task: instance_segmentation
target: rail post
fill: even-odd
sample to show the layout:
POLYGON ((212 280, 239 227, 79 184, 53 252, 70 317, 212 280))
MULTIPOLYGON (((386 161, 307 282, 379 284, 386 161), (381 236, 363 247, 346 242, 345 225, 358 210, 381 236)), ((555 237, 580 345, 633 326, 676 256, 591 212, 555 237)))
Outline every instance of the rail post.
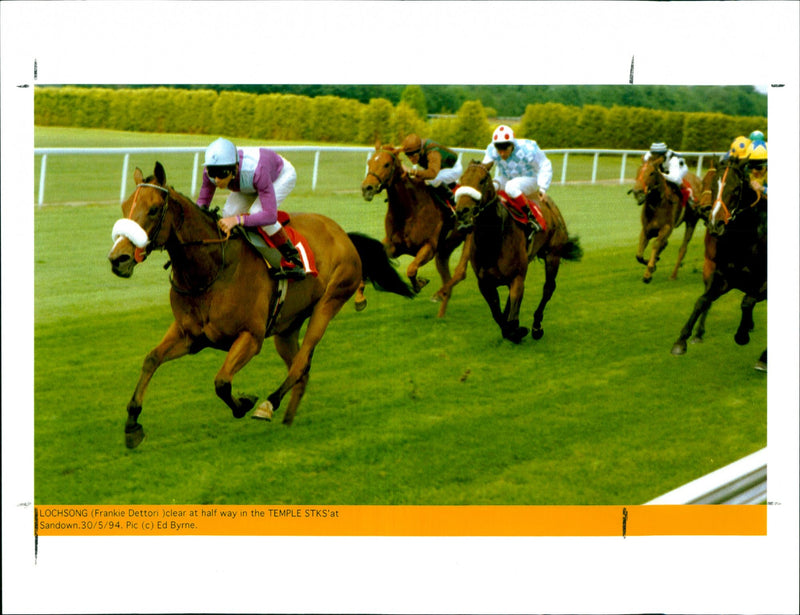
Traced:
POLYGON ((38 207, 43 205, 44 194, 45 180, 46 170, 47 154, 43 154, 42 157, 40 169, 39 194, 38 197, 38 207))
POLYGON ((626 166, 627 152, 623 152, 622 156, 620 176, 619 183, 622 184, 624 183, 625 177, 626 166))
POLYGON ((194 154, 191 185, 192 187, 192 197, 196 199, 197 191, 198 164, 199 160, 199 151, 194 154))
POLYGON ((563 157, 562 168, 561 181, 561 185, 566 185, 566 180, 567 171, 568 157, 569 153, 564 151, 563 157))
POLYGON ((312 191, 315 191, 317 182, 320 153, 320 149, 315 152, 313 171, 312 178, 312 191))
POLYGON ((593 158, 592 176, 591 183, 594 184, 596 183, 597 170, 599 157, 599 153, 595 151, 593 158))
POLYGON ((126 181, 127 177, 130 154, 125 153, 124 157, 122 173, 120 195, 120 204, 125 200, 126 186, 126 181))

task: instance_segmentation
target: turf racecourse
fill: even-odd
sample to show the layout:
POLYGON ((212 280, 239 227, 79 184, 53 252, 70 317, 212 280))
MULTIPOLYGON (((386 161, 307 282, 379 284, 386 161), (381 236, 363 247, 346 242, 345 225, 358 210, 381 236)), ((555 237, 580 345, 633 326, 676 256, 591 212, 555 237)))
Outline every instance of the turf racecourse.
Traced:
MULTIPOLYGON (((643 267, 634 261, 640 212, 623 185, 556 186, 550 191, 585 251, 583 262, 562 264, 556 292, 545 313, 543 339, 515 345, 502 340, 471 273, 456 289, 446 318, 438 320, 430 296, 436 288, 436 269, 429 263, 422 272, 433 281, 414 301, 368 289, 368 308, 359 314, 349 302, 331 324, 314 357, 309 386, 293 426, 235 418, 214 393, 213 379, 225 355, 212 349, 161 366, 148 389, 140 419, 148 436, 137 450, 126 450, 123 435, 126 408, 144 358, 171 323, 165 253, 155 253, 126 281, 112 275, 106 257, 118 208, 67 184, 48 188, 58 202, 99 201, 82 207, 47 205, 34 212, 35 274, 35 504, 481 504, 536 505, 638 504, 766 446, 766 375, 751 368, 766 344, 766 304, 757 305, 751 344, 741 348, 733 342, 742 294, 734 291, 712 306, 705 344, 690 347, 687 356, 673 357, 669 350, 701 289, 702 228, 698 229, 677 281, 668 280, 682 229, 672 239, 649 286, 641 282, 643 267)), ((382 238, 383 199, 366 204, 356 190, 363 176, 362 156, 341 186, 312 192, 300 182, 284 209, 326 213, 349 230, 382 238)), ((282 380, 286 370, 268 340, 261 353, 236 377, 233 390, 267 396, 282 380)), ((544 281, 542 263, 534 262, 528 278, 521 318, 528 327, 544 281)), ((186 193, 186 180, 164 160, 169 181, 186 193)), ((118 192, 120 164, 110 164, 112 201, 118 192)), ((149 174, 156 158, 147 155, 136 162, 149 174)), ((404 272, 408 257, 397 263, 404 272)))

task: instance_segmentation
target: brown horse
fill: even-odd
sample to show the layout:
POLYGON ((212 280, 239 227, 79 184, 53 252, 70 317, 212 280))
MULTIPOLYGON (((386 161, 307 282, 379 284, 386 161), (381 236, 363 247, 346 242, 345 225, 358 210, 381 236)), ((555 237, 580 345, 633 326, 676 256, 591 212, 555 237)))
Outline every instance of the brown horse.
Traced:
POLYGON ((232 393, 232 377, 260 352, 264 339, 274 334, 275 348, 289 369, 285 380, 252 415, 269 420, 287 392, 293 392, 282 422, 291 424, 308 382, 312 355, 330 322, 364 279, 370 280, 383 289, 410 297, 414 295, 390 264, 379 241, 361 235, 347 234, 330 218, 312 214, 293 214, 289 225, 306 238, 316 258, 317 275, 308 275, 304 280, 291 282, 272 279, 265 261, 237 230, 227 238, 220 233, 217 213, 204 210, 166 184, 164 167, 156 162, 154 175, 145 180, 138 167, 134 174, 136 190, 122 205, 123 218, 116 223, 112 233, 115 243, 108 256, 114 274, 126 278, 132 276, 135 265, 155 249, 167 249, 172 267, 170 302, 175 319, 158 346, 147 355, 135 390, 127 408, 126 443, 130 449, 140 444, 145 434, 138 421, 146 388, 156 369, 165 361, 196 353, 207 347, 227 351, 227 356, 214 381, 216 393, 231 409, 235 418, 242 418, 256 404, 257 396, 235 397, 232 393), (309 324, 300 345, 299 330, 307 319, 309 324))
POLYGON ((577 238, 570 238, 563 217, 554 202, 548 197, 539 205, 547 225, 545 230, 538 232, 528 241, 525 227, 514 219, 499 199, 490 173, 493 163, 485 165, 473 160, 460 178, 460 187, 456 192, 456 210, 460 225, 465 232, 472 231, 473 236, 470 260, 477 277, 480 291, 490 307, 492 316, 500 327, 503 337, 517 344, 527 335, 529 329, 519 326, 519 314, 529 262, 538 257, 544 260, 545 278, 542 297, 534 314, 531 336, 539 340, 543 335, 542 324, 544 309, 554 292, 561 259, 576 261, 582 258, 582 251, 577 238), (508 286, 509 292, 505 309, 501 312, 498 286, 508 286))
MULTIPOLYGON (((643 279, 645 283, 650 283, 660 255, 666 247, 671 233, 681 225, 685 223, 685 232, 679 251, 677 261, 669 279, 676 279, 679 268, 683 259, 699 218, 695 210, 689 206, 681 207, 682 196, 679 190, 668 181, 659 167, 663 160, 663 156, 655 156, 643 161, 638 171, 634 186, 629 192, 634 194, 638 204, 642 206, 641 221, 642 226, 636 260, 647 267, 643 279), (649 261, 644 259, 644 253, 650 239, 654 239, 649 261)), ((688 172, 686 176, 695 195, 699 195, 701 191, 700 179, 695 175, 688 172)))
POLYGON ((368 171, 362 183, 362 197, 371 202, 375 195, 386 189, 388 201, 388 208, 385 218, 385 236, 383 243, 391 259, 401 255, 410 255, 414 257, 407 269, 407 275, 415 292, 419 292, 429 281, 418 276, 418 269, 434 258, 443 286, 433 295, 433 300, 442 302, 438 312, 439 318, 445 315, 453 286, 462 279, 466 269, 467 255, 464 251, 456 269, 455 279, 451 278, 449 260, 452 253, 464 240, 466 235, 454 229, 454 216, 441 205, 436 203, 424 182, 414 182, 409 178, 400 161, 401 150, 389 145, 378 145, 368 162, 368 171))
MULTIPOLYGON (((755 305, 767 299, 767 199, 753 189, 747 177, 746 163, 731 157, 714 172, 710 187, 710 209, 706 223, 704 278, 705 291, 696 302, 693 310, 672 348, 672 354, 681 355, 687 352, 687 342, 696 323, 697 327, 692 342, 701 342, 705 331, 705 320, 711 306, 716 299, 733 289, 741 290, 744 294, 741 304, 741 320, 733 339, 740 345, 749 344, 750 332, 754 328, 753 313, 755 305)), ((766 349, 756 363, 756 369, 766 371, 766 349)))

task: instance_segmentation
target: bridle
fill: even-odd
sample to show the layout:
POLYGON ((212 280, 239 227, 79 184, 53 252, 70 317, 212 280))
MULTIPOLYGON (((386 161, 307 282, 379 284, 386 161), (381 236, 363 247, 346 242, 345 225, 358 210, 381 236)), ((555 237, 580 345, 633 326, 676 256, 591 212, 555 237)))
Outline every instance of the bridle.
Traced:
POLYGON ((393 183, 394 177, 398 167, 397 160, 397 154, 388 150, 383 150, 379 153, 387 153, 392 159, 393 163, 389 177, 385 180, 371 170, 368 170, 367 177, 374 177, 378 182, 378 187, 376 192, 380 192, 385 188, 393 183))
MULTIPOLYGON (((740 192, 747 181, 743 170, 732 164, 728 163, 721 178, 717 180, 718 185, 716 197, 714 199, 709 219, 714 221, 718 218, 720 223, 725 226, 734 221, 738 214, 749 208, 740 208, 731 211, 723 198, 723 192, 728 179, 729 171, 733 171, 739 181, 739 185, 729 196, 735 195, 736 193, 740 192)), ((761 194, 756 191, 756 200, 748 207, 753 208, 761 199, 761 194)), ((728 202, 732 202, 731 198, 728 202)))
MULTIPOLYGON (((455 197, 456 203, 461 196, 468 196, 476 203, 467 210, 472 214, 473 219, 478 216, 488 207, 496 204, 498 199, 497 193, 491 180, 488 187, 483 193, 471 186, 462 185, 456 190, 455 197)), ((479 185, 486 178, 491 179, 490 172, 480 165, 475 165, 474 168, 479 168, 484 173, 484 177, 479 181, 479 185)))
MULTIPOLYGON (((208 290, 216 281, 224 268, 225 258, 225 252, 230 235, 230 231, 226 232, 223 237, 220 230, 217 226, 218 238, 214 239, 203 239, 184 242, 178 238, 181 247, 222 243, 221 256, 222 264, 217 269, 216 274, 209 283, 200 288, 184 289, 176 285, 172 276, 170 276, 170 285, 179 293, 185 295, 199 295, 208 290)), ((165 194, 164 202, 161 208, 161 213, 155 226, 147 235, 154 238, 160 233, 170 202, 170 189, 159 185, 148 183, 142 183, 137 185, 128 219, 132 219, 133 213, 136 207, 140 189, 146 187, 157 189, 165 194)), ((140 264, 153 249, 153 242, 149 240, 147 246, 143 248, 136 247, 134 251, 134 260, 140 264)), ((165 270, 172 262, 168 261, 164 266, 165 270)))

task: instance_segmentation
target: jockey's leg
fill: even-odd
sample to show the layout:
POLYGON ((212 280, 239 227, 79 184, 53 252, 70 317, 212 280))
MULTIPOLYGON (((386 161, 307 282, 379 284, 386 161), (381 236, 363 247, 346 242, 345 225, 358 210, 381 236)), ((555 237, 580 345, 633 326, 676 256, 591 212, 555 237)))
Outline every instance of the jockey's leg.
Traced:
POLYGON ((528 239, 530 239, 534 234, 543 230, 542 226, 537 220, 533 210, 536 206, 534 202, 526 196, 523 186, 530 188, 519 181, 528 178, 515 178, 507 182, 505 189, 509 201, 515 209, 525 216, 527 221, 528 239))
POLYGON ((270 239, 281 254, 283 258, 280 271, 276 274, 281 277, 286 277, 290 279, 304 279, 306 276, 305 266, 297 249, 280 223, 276 222, 275 224, 262 227, 267 233, 270 239))

